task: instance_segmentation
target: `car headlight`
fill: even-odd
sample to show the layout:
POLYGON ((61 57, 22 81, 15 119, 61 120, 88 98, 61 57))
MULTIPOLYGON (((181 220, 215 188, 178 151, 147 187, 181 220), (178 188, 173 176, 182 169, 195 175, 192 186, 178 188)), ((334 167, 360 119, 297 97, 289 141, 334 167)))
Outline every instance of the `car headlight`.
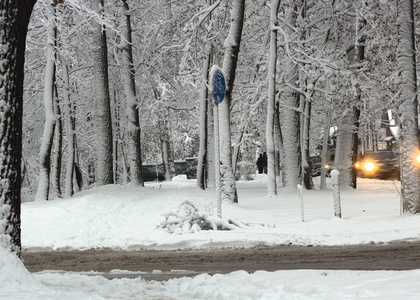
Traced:
POLYGON ((416 159, 419 164, 420 162, 420 154, 419 154, 416 159))
POLYGON ((359 169, 360 167, 360 163, 358 162, 357 161, 354 165, 356 169, 359 169))
POLYGON ((325 169, 329 169, 330 167, 330 165, 326 164, 324 167, 325 169))
POLYGON ((365 170, 369 171, 373 171, 375 168, 375 164, 371 162, 367 162, 364 166, 365 170))

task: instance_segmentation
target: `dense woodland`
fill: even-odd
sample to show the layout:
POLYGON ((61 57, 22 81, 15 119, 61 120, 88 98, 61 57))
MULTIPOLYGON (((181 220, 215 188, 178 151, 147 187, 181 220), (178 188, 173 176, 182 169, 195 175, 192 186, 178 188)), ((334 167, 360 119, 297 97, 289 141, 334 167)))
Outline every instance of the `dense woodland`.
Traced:
MULTIPOLYGON (((401 171, 403 208, 407 212, 417 213, 420 208, 419 171, 411 159, 418 150, 418 130, 416 56, 418 28, 415 23, 420 10, 420 2, 410 0, 271 0, 187 0, 183 1, 155 0, 134 1, 126 0, 44 0, 36 2, 27 0, 16 5, 11 0, 0 3, 0 10, 6 17, 0 20, 0 29, 11 34, 0 37, 3 66, 0 70, 0 126, 2 169, 1 203, 16 208, 10 215, 2 212, 0 219, 13 220, 20 198, 16 188, 41 200, 72 196, 78 190, 111 183, 135 186, 143 186, 141 165, 145 163, 163 164, 167 181, 175 174, 174 161, 198 156, 197 186, 203 189, 214 183, 214 119, 220 128, 220 167, 222 200, 241 203, 236 194, 235 178, 249 179, 255 172, 257 155, 263 151, 268 153, 268 195, 275 195, 285 188, 295 189, 298 183, 313 189, 308 160, 310 155, 319 154, 326 164, 328 148, 335 147, 334 167, 339 170, 341 185, 356 188, 353 164, 359 153, 377 149, 386 139, 386 127, 390 123, 397 127, 396 144, 402 155, 401 171), (216 119, 209 81, 210 68, 214 65, 220 66, 226 78, 226 98, 218 107, 216 119), (28 17, 23 87, 19 52, 10 54, 14 48, 22 49, 28 17), (10 126, 8 113, 24 113, 10 126), (23 134, 12 138, 8 129, 19 130, 21 125, 23 134), (19 79, 9 86, 8 71, 19 79), (13 71, 10 62, 17 57, 18 67, 13 71), (17 43, 11 43, 13 32, 19 37, 17 43), (7 91, 15 89, 17 97, 7 91)), ((322 168, 320 189, 325 188, 325 174, 322 168)), ((0 233, 9 230, 6 221, 0 233)))

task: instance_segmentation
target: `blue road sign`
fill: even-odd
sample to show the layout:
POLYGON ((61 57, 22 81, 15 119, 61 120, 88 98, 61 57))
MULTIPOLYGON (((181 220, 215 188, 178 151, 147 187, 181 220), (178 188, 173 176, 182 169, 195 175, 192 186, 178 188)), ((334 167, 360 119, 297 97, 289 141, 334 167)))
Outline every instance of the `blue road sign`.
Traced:
POLYGON ((226 86, 224 76, 220 68, 218 68, 213 72, 212 81, 212 91, 213 97, 216 103, 218 104, 222 102, 225 96, 226 88, 226 86))

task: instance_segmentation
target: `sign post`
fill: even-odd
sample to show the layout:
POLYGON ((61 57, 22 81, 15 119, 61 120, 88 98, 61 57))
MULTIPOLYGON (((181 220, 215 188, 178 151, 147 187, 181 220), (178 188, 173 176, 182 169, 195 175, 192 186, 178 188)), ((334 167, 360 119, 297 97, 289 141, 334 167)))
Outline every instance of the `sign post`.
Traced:
POLYGON ((226 86, 224 76, 222 70, 215 64, 210 71, 210 79, 212 95, 215 102, 214 109, 214 136, 215 158, 215 181, 216 187, 217 207, 213 207, 213 213, 217 212, 217 217, 222 218, 221 190, 220 160, 219 127, 219 111, 218 106, 223 100, 225 96, 226 86))

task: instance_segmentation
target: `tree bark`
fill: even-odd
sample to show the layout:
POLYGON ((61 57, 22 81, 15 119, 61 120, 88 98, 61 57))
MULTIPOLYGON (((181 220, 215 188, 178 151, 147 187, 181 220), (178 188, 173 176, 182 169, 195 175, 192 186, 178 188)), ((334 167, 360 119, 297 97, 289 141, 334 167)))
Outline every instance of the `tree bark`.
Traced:
POLYGON ((206 183, 207 179, 206 176, 208 151, 207 147, 208 143, 208 129, 207 125, 208 121, 208 89, 207 87, 209 74, 209 70, 211 57, 211 50, 207 49, 208 52, 204 61, 203 69, 202 84, 200 98, 200 139, 198 159, 197 166, 197 186, 203 190, 207 189, 206 188, 206 183))
POLYGON ((29 19, 36 0, 2 0, 0 4, 0 30, 1 34, 0 43, 0 92, 0 146, 0 246, 9 249, 19 257, 21 256, 21 231, 20 206, 22 141, 22 106, 25 52, 25 43, 29 19))
MULTIPOLYGON (((112 126, 109 89, 108 68, 108 59, 106 33, 105 26, 95 17, 92 23, 94 29, 93 36, 93 41, 95 48, 93 52, 94 68, 93 96, 96 106, 95 124, 96 128, 96 143, 97 159, 95 171, 96 173, 96 182, 98 186, 114 183, 113 168, 113 143, 112 126)), ((104 0, 91 0, 92 7, 98 16, 102 16, 104 7, 104 0)))
POLYGON ((270 54, 268 70, 268 88, 267 109, 266 132, 266 140, 268 161, 267 168, 268 178, 267 187, 269 196, 273 196, 277 195, 277 186, 276 181, 277 175, 276 170, 275 147, 275 139, 274 135, 275 123, 275 113, 276 109, 275 105, 276 85, 276 74, 277 52, 277 30, 278 23, 277 16, 279 9, 281 0, 274 0, 271 4, 270 24, 271 28, 270 39, 270 54))
POLYGON ((221 135, 220 136, 220 162, 221 184, 221 197, 222 201, 238 203, 238 199, 235 179, 232 166, 231 141, 230 118, 230 112, 231 100, 240 46, 244 18, 245 0, 234 0, 231 15, 232 21, 228 36, 225 42, 225 49, 223 65, 223 73, 225 77, 226 87, 226 93, 225 98, 222 103, 219 104, 220 126, 221 135))
POLYGON ((128 158, 130 184, 134 186, 143 186, 141 149, 139 115, 139 105, 136 92, 135 79, 135 72, 133 60, 132 45, 132 32, 131 27, 130 12, 128 4, 126 0, 124 0, 124 8, 123 12, 124 20, 122 48, 122 62, 123 60, 122 77, 123 85, 126 98, 126 107, 127 123, 126 138, 128 151, 127 160, 128 158))
POLYGON ((400 144, 401 160, 400 168, 401 180, 401 197, 402 209, 404 213, 420 213, 420 194, 419 169, 415 159, 419 154, 418 127, 418 112, 416 64, 416 58, 413 3, 413 0, 401 0, 397 2, 398 17, 397 21, 399 42, 397 55, 399 72, 402 78, 401 89, 401 94, 399 110, 399 114, 401 122, 400 144))
POLYGON ((52 187, 57 197, 62 197, 61 186, 61 174, 62 164, 63 142, 63 130, 61 109, 60 107, 57 88, 57 84, 54 84, 55 93, 55 97, 53 105, 54 109, 54 113, 56 117, 56 124, 55 128, 53 146, 54 146, 53 157, 52 161, 53 165, 51 177, 52 187))
POLYGON ((73 196, 74 192, 74 187, 73 183, 74 175, 75 161, 76 151, 75 134, 74 107, 71 102, 70 92, 69 73, 69 68, 67 62, 63 61, 62 67, 63 71, 63 78, 64 84, 63 95, 65 106, 65 111, 67 116, 66 123, 67 146, 68 152, 66 171, 65 188, 65 196, 69 197, 73 196))
POLYGON ((44 87, 44 103, 45 119, 44 128, 40 152, 40 157, 39 161, 40 167, 40 171, 38 179, 38 186, 35 198, 35 200, 49 200, 51 168, 51 153, 53 144, 54 134, 56 123, 56 118, 54 110, 54 91, 55 83, 56 61, 56 51, 57 33, 55 9, 55 4, 52 3, 51 5, 47 7, 45 13, 47 17, 47 41, 46 56, 47 60, 46 65, 44 87))

